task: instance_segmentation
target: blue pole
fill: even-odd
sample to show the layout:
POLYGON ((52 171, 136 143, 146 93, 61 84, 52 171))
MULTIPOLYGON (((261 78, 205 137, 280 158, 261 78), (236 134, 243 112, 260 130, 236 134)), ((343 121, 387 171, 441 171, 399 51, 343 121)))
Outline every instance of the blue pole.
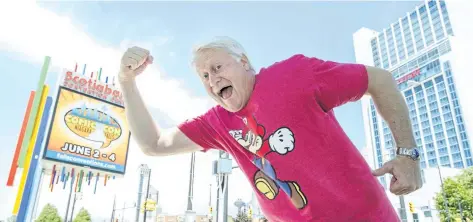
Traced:
MULTIPOLYGON (((37 168, 41 151, 42 146, 46 130, 46 127, 48 122, 49 114, 52 102, 52 97, 47 97, 46 103, 44 109, 36 142, 33 152, 31 163, 29 169, 23 169, 29 171, 26 181, 20 206, 17 218, 18 222, 26 222, 26 214, 30 204, 30 197, 32 193, 31 190, 37 188, 37 186, 33 187, 32 185, 34 180, 38 173, 37 168)), ((32 195, 35 196, 35 194, 32 195)))

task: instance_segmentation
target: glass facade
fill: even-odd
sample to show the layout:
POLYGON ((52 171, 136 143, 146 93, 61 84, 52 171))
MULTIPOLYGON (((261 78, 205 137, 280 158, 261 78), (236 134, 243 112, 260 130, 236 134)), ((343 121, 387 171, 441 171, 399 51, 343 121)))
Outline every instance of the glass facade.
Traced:
MULTIPOLYGON (((370 41, 373 54, 374 65, 391 71, 398 83, 398 87, 404 96, 407 104, 416 142, 420 151, 422 169, 440 166, 458 168, 463 168, 473 166, 472 151, 469 138, 464 124, 461 108, 461 101, 458 100, 456 88, 453 77, 455 70, 451 68, 450 61, 441 61, 439 57, 451 51, 450 43, 447 37, 453 34, 445 2, 437 0, 428 2, 402 18, 370 41)), ((386 122, 380 117, 371 98, 369 104, 369 121, 371 129, 372 144, 375 154, 375 165, 380 168, 385 161, 395 156, 395 143, 391 132, 386 122)), ((386 187, 386 177, 379 177, 381 184, 386 187)))
POLYGON ((454 35, 449 18, 448 12, 444 1, 439 0, 435 1, 431 0, 426 4, 419 7, 414 11, 410 13, 405 17, 401 18, 400 21, 393 23, 392 26, 386 29, 371 41, 374 65, 381 68, 388 69, 402 63, 410 57, 423 50, 445 40, 448 35, 454 35))
POLYGON ((382 68, 388 69, 389 67, 388 53, 385 39, 384 34, 385 33, 381 33, 378 37, 379 41, 379 45, 381 53, 382 63, 382 68))
MULTIPOLYGON (((431 59, 424 65, 419 67, 420 73, 414 78, 419 84, 413 87, 405 87, 402 91, 407 104, 415 138, 418 148, 421 152, 421 168, 428 168, 440 166, 458 168, 463 168, 473 166, 473 160, 468 135, 465 128, 460 107, 461 103, 458 99, 453 78, 454 71, 450 67, 450 62, 446 61, 441 64, 439 58, 433 60, 431 59)), ((391 132, 387 124, 378 115, 376 109, 372 100, 370 100, 370 106, 369 110, 373 135, 373 146, 375 149, 377 166, 380 167, 386 160, 394 157, 395 146, 391 132)), ((386 183, 385 178, 380 178, 381 183, 386 187, 386 183)))

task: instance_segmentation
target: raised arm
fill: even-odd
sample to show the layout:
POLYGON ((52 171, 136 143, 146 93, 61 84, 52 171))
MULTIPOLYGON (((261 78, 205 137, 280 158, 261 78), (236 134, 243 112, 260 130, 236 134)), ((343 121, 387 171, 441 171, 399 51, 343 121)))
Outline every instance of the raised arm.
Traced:
POLYGON ((131 130, 132 135, 137 142, 143 152, 148 155, 167 155, 198 151, 204 149, 187 137, 177 126, 170 129, 159 129, 149 112, 142 98, 135 81, 135 77, 143 72, 147 66, 153 62, 153 57, 149 55, 149 51, 138 47, 134 47, 127 50, 124 54, 121 62, 121 66, 118 79, 122 92, 125 105, 125 109, 127 120, 131 130))

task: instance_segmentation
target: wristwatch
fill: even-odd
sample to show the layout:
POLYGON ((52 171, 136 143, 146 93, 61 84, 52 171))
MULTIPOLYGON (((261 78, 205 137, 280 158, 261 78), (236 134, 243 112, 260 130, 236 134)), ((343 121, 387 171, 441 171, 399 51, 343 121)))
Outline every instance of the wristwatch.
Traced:
POLYGON ((398 147, 396 153, 399 156, 406 156, 414 160, 415 161, 419 160, 420 156, 419 150, 416 148, 408 148, 398 147))

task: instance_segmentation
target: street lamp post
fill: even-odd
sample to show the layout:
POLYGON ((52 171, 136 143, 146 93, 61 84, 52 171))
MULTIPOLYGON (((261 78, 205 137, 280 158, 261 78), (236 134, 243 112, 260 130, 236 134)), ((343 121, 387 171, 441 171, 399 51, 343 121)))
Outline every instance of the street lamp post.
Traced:
POLYGON ((448 208, 448 202, 445 191, 444 192, 444 188, 442 176, 440 167, 437 163, 438 174, 439 172, 439 177, 441 184, 442 193, 444 200, 444 205, 447 217, 447 221, 450 222, 450 214, 448 208))
POLYGON ((146 191, 145 201, 144 204, 144 208, 143 221, 146 222, 147 218, 147 207, 146 205, 148 201, 147 200, 149 195, 150 185, 151 173, 151 169, 148 169, 147 173, 148 177, 148 181, 146 191))
MULTIPOLYGON (((140 209, 141 203, 141 199, 143 192, 143 185, 144 177, 147 176, 149 181, 150 171, 151 171, 147 164, 142 164, 139 166, 140 174, 140 178, 138 190, 138 197, 137 199, 135 221, 138 222, 139 222, 140 209)), ((144 197, 147 198, 147 196, 144 197)))
POLYGON ((76 203, 76 201, 81 199, 82 197, 82 193, 75 192, 74 194, 74 198, 72 206, 71 214, 71 218, 70 221, 73 221, 73 216, 76 203))

